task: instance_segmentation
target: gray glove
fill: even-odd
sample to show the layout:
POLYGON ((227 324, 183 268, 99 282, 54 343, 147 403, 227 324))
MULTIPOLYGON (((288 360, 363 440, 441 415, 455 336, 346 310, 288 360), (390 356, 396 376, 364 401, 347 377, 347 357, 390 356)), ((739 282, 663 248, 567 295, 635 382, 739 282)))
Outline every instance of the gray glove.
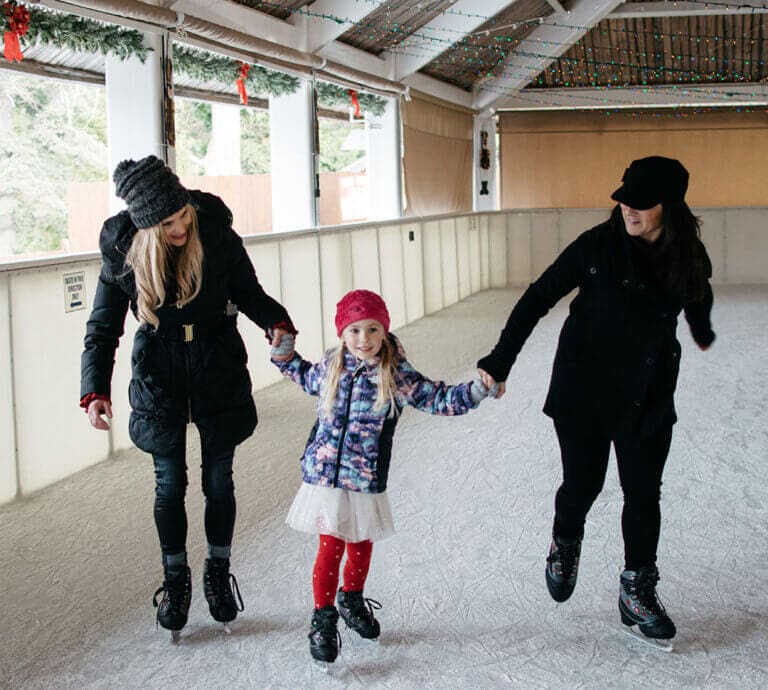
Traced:
POLYGON ((496 398, 499 390, 499 384, 495 383, 489 390, 479 377, 472 381, 471 385, 470 394, 472 399, 475 404, 479 404, 487 397, 496 398))
POLYGON ((275 347, 273 346, 270 353, 271 357, 282 356, 293 353, 295 346, 295 336, 291 334, 284 334, 281 338, 279 346, 275 347))

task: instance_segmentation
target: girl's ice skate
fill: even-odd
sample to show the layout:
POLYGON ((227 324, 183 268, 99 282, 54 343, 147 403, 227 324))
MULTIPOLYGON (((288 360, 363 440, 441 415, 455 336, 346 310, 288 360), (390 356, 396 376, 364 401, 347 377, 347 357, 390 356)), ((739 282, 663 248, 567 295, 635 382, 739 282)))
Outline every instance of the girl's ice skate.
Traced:
POLYGON ((203 580, 204 593, 211 615, 217 621, 223 623, 225 632, 231 633, 230 622, 234 620, 239 612, 244 610, 244 605, 235 576, 229 572, 229 559, 219 558, 210 558, 205 561, 203 580))
POLYGON ((162 627, 171 631, 172 642, 178 642, 181 630, 186 625, 188 618, 188 613, 191 601, 191 574, 189 566, 185 566, 180 574, 170 578, 167 570, 163 584, 155 593, 153 599, 153 605, 157 610, 156 622, 162 627), (158 604, 157 597, 163 592, 162 600, 158 604))
POLYGON ((339 615, 334 606, 327 606, 314 610, 311 622, 311 629, 309 635, 311 656, 325 672, 329 672, 330 666, 337 658, 341 645, 341 639, 337 627, 339 615))
POLYGON ((364 639, 375 640, 380 636, 380 626, 373 613, 374 609, 381 609, 381 604, 375 600, 363 598, 362 591, 355 591, 345 592, 339 588, 337 595, 338 612, 348 627, 355 631, 364 639))
POLYGON ((644 567, 636 571, 624 570, 620 577, 620 586, 619 607, 622 623, 628 627, 627 632, 656 648, 670 653, 673 648, 671 640, 676 634, 676 627, 667 614, 656 593, 656 588, 659 578, 657 567, 644 567))

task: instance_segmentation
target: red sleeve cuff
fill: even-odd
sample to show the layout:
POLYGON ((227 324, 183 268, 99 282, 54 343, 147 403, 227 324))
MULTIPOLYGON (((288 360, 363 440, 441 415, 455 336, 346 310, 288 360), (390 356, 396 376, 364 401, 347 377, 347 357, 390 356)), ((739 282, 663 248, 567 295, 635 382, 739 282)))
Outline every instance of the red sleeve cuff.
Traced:
POLYGON ((82 397, 79 403, 86 413, 90 404, 94 400, 103 400, 109 402, 111 402, 109 397, 103 394, 97 393, 90 393, 82 397))

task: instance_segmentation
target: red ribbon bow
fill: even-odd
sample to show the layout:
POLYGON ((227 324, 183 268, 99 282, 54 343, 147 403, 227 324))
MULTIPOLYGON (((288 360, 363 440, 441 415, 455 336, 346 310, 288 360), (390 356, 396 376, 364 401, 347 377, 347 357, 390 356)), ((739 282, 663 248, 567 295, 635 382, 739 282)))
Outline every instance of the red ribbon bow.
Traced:
POLYGON ((359 104, 358 94, 356 90, 351 89, 347 91, 350 97, 351 102, 355 109, 353 115, 358 118, 361 117, 360 102, 359 104))
POLYGON ((3 4, 3 10, 6 20, 7 28, 4 33, 4 56, 6 60, 19 62, 24 58, 20 47, 19 38, 28 32, 29 27, 30 13, 27 7, 19 4, 14 0, 10 0, 3 4))
POLYGON ((239 64, 239 77, 235 80, 240 97, 241 104, 246 105, 248 104, 248 97, 245 85, 245 80, 247 77, 251 66, 247 63, 241 62, 239 64))

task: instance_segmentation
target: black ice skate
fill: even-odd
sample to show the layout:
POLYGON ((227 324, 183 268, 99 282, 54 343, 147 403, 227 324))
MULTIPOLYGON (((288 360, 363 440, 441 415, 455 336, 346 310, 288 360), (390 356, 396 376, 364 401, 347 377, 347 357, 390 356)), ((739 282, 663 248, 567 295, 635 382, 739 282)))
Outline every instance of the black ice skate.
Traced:
POLYGON ((380 626, 373 613, 374 609, 381 609, 381 604, 373 599, 363 598, 362 590, 346 592, 339 588, 337 595, 338 612, 348 627, 355 631, 363 638, 372 640, 378 638, 380 634, 380 626))
POLYGON ((339 615, 334 606, 327 606, 314 610, 311 622, 311 628, 308 636, 310 641, 310 652, 313 659, 319 663, 324 670, 328 671, 328 664, 333 663, 337 657, 341 646, 341 639, 338 632, 337 626, 339 615))
POLYGON ((554 536, 550 547, 545 570, 546 583, 551 597, 558 602, 564 602, 570 597, 576 585, 582 538, 567 538, 554 536))
POLYGON ((153 599, 153 606, 157 609, 156 622, 162 627, 171 631, 173 642, 179 641, 179 631, 186 625, 188 618, 188 613, 191 601, 191 573, 188 566, 184 566, 180 574, 170 578, 167 570, 163 584, 155 593, 153 599), (162 592, 163 596, 159 604, 157 598, 162 592))
POLYGON ((204 594, 209 606, 210 613, 214 620, 223 623, 226 632, 230 633, 229 623, 237 617, 238 612, 244 610, 244 605, 235 576, 229 572, 230 559, 218 558, 210 558, 205 561, 203 580, 204 594))
POLYGON ((676 628, 659 599, 656 592, 656 586, 659 580, 658 570, 654 567, 644 567, 636 571, 627 570, 623 571, 620 577, 620 586, 619 607, 622 623, 626 626, 637 626, 644 637, 655 646, 666 651, 672 651, 671 639, 676 635, 676 628))

